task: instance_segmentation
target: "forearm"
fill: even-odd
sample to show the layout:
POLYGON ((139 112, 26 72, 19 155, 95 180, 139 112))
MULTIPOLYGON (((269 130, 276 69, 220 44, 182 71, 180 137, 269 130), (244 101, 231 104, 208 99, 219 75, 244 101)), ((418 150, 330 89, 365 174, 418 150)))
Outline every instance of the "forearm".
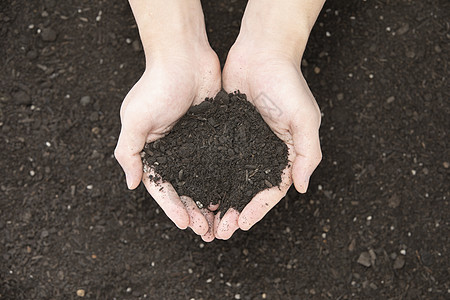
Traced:
POLYGON ((184 45, 190 45, 204 47, 208 45, 203 14, 200 1, 198 0, 129 0, 130 5, 137 23, 147 60, 152 56, 164 55, 169 51, 184 45))
POLYGON ((288 55, 295 55, 296 59, 300 60, 308 39, 311 30, 325 1, 326 0, 249 0, 242 22, 239 38, 253 41, 256 47, 262 46, 278 51, 284 51, 288 55))

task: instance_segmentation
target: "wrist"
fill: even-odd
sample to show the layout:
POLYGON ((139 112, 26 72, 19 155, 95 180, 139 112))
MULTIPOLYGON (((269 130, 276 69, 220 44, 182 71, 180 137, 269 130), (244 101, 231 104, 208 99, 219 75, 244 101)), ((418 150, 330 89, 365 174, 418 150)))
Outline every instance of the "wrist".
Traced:
POLYGON ((284 55, 296 62, 300 63, 304 51, 312 28, 319 12, 323 4, 324 0, 284 0, 280 1, 266 0, 249 0, 242 22, 241 29, 238 37, 237 42, 244 43, 262 51, 269 51, 284 55))
POLYGON ((194 50, 200 50, 210 48, 206 32, 202 8, 199 0, 168 1, 164 0, 129 0, 131 6, 138 26, 140 35, 147 61, 152 58, 163 56, 169 56, 187 49, 194 50))

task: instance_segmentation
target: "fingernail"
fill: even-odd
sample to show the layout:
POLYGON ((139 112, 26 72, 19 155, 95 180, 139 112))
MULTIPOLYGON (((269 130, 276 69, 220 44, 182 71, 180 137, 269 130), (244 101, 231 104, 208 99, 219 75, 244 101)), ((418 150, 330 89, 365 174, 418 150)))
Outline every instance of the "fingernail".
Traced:
POLYGON ((126 173, 125 172, 126 180, 126 181, 128 189, 131 189, 133 183, 131 177, 132 176, 130 176, 126 173))
POLYGON ((304 188, 303 193, 306 193, 308 188, 310 177, 311 176, 306 176, 304 182, 303 186, 304 188))

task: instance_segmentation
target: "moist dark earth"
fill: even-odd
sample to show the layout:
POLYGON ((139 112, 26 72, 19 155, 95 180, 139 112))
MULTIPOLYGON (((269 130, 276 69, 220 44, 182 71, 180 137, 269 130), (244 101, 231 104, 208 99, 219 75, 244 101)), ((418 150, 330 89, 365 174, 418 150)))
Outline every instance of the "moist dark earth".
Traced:
MULTIPOLYGON (((323 160, 312 177, 308 193, 300 195, 292 189, 266 217, 248 232, 237 231, 230 240, 205 244, 194 233, 177 229, 158 207, 142 186, 135 191, 127 190, 124 176, 113 155, 120 128, 119 111, 122 99, 144 70, 144 57, 133 17, 126 1, 49 0, 43 1, 0 1, 0 128, 1 132, 0 155, 0 299, 79 299, 83 294, 86 299, 446 299, 450 296, 449 233, 449 138, 450 118, 448 79, 450 8, 447 0, 417 1, 363 1, 349 0, 327 1, 312 32, 302 64, 302 70, 323 112, 321 131, 323 160)), ((211 45, 218 53, 222 63, 238 32, 246 1, 202 1, 211 45)))
POLYGON ((241 211, 250 200, 259 192, 280 184, 282 171, 288 166, 288 150, 286 144, 275 135, 252 104, 246 100, 246 96, 239 93, 228 94, 224 91, 220 91, 213 99, 207 99, 198 105, 192 107, 179 121, 173 128, 169 134, 154 142, 145 145, 143 153, 144 168, 153 169, 157 175, 144 175, 157 184, 163 181, 170 182, 179 195, 188 196, 195 200, 199 208, 206 208, 211 204, 219 204, 217 211, 223 215, 230 207, 241 211))

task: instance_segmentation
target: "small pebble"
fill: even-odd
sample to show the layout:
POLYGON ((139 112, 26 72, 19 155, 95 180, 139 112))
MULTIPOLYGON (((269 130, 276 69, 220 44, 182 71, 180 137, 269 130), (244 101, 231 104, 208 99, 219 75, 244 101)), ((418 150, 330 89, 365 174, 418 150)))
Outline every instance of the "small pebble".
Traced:
POLYGON ((388 207, 392 208, 396 208, 400 205, 401 201, 401 198, 396 194, 395 194, 391 196, 388 201, 388 207))
POLYGON ((370 267, 371 265, 371 258, 369 253, 367 252, 362 252, 359 257, 357 261, 357 263, 366 267, 370 267))
POLYGON ((403 268, 405 264, 405 260, 404 256, 398 256, 395 260, 393 266, 394 269, 401 269, 403 268))
POLYGON ((26 55, 29 60, 33 60, 37 58, 38 56, 38 55, 37 51, 33 50, 29 50, 31 51, 28 51, 26 55))
POLYGON ((402 35, 406 33, 406 31, 407 33, 409 29, 409 25, 410 24, 407 23, 403 24, 398 30, 397 28, 396 34, 398 35, 402 35))
POLYGON ((140 41, 138 40, 134 40, 132 43, 132 47, 134 51, 139 52, 142 50, 142 46, 140 41))
POLYGON ((265 185, 269 188, 273 187, 272 183, 266 179, 264 181, 265 185))
POLYGON ((41 30, 41 36, 42 40, 48 42, 52 42, 56 40, 57 36, 57 32, 54 30, 50 28, 45 28, 41 30))
POLYGON ((389 104, 395 101, 395 97, 393 96, 391 96, 387 98, 386 102, 389 104))
POLYGON ((83 106, 89 105, 87 104, 91 103, 91 97, 89 96, 83 96, 82 98, 81 96, 80 103, 83 106))
POLYGON ((80 297, 84 297, 85 295, 85 290, 82 289, 78 289, 76 292, 77 296, 80 297))

